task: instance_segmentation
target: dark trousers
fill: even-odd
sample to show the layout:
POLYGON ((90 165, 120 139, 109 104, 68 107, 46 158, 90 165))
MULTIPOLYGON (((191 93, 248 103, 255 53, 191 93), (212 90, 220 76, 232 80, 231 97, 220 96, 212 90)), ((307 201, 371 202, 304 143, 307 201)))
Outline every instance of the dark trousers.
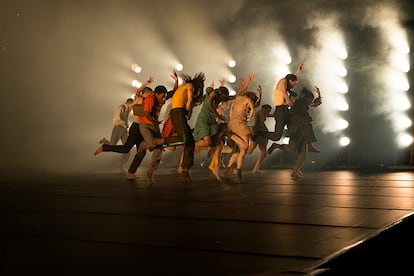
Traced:
POLYGON ((190 169, 193 165, 194 161, 194 157, 195 143, 190 126, 188 125, 188 121, 186 117, 186 110, 182 108, 171 109, 170 118, 171 116, 172 123, 175 129, 176 135, 167 137, 165 137, 164 142, 168 146, 173 146, 184 145, 182 167, 184 169, 190 169))
MULTIPOLYGON (((124 145, 115 145, 103 144, 103 151, 106 152, 108 151, 122 153, 126 153, 130 152, 130 151, 135 144, 137 148, 138 148, 141 142, 145 141, 144 140, 139 130, 139 124, 135 122, 134 121, 129 129, 129 132, 128 137, 124 145)), ((144 151, 144 152, 139 154, 137 153, 134 158, 128 170, 128 172, 135 173, 137 169, 141 163, 144 157, 146 152, 144 151)))
POLYGON ((277 141, 281 139, 285 126, 289 123, 290 117, 290 112, 287 105, 281 105, 275 107, 275 114, 274 112, 275 118, 275 128, 274 132, 268 132, 267 137, 269 139, 275 141, 277 141))

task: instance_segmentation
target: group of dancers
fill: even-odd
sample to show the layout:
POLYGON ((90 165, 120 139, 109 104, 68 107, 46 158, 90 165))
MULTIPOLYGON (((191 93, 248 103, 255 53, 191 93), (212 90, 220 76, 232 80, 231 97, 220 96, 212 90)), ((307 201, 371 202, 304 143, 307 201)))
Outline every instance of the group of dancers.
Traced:
POLYGON ((154 184, 154 173, 160 165, 163 151, 181 149, 180 161, 177 171, 187 182, 191 183, 191 169, 194 164, 194 155, 205 149, 211 159, 209 168, 217 180, 241 183, 243 162, 246 154, 250 154, 258 146, 261 151, 253 169, 254 174, 260 172, 260 166, 266 156, 277 149, 291 152, 296 157, 291 175, 295 179, 303 179, 302 165, 308 152, 320 152, 312 145, 316 140, 309 111, 310 107, 316 107, 322 103, 319 88, 314 88, 316 95, 304 86, 298 94, 292 90, 298 82, 298 76, 304 67, 302 63, 294 74, 288 74, 277 82, 273 96, 275 111, 271 113, 272 107, 268 104, 261 105, 263 88, 259 85, 256 92, 249 91, 249 86, 254 80, 254 75, 250 74, 247 79, 240 78, 239 89, 231 96, 224 80, 220 80, 219 86, 215 88, 214 81, 204 90, 205 75, 201 72, 192 76, 185 74, 180 75, 183 81, 180 86, 176 71, 171 76, 174 81, 174 86, 169 92, 165 86, 159 85, 153 90, 148 86, 155 80, 151 77, 137 89, 134 99, 129 99, 115 111, 111 141, 102 138, 99 146, 95 151, 95 155, 105 152, 113 152, 122 153, 121 167, 123 171, 131 149, 135 144, 137 152, 126 173, 128 179, 134 180, 138 178, 135 173, 142 162, 147 152, 152 152, 146 175, 150 184, 154 184), (267 149, 268 140, 279 141, 282 136, 287 125, 290 140, 286 145, 274 143, 267 149), (202 105, 193 130, 189 124, 194 107, 202 105), (161 109, 168 98, 170 102, 165 112, 169 116, 162 122, 159 117, 161 109), (267 117, 275 117, 275 130, 270 132, 265 123, 267 117), (221 162, 223 150, 231 155, 227 163, 221 162), (128 114, 133 111, 133 123, 128 126, 128 114), (163 123, 162 130, 159 126, 163 123), (120 139, 122 144, 117 144, 120 139), (254 119, 253 124, 249 123, 254 119))

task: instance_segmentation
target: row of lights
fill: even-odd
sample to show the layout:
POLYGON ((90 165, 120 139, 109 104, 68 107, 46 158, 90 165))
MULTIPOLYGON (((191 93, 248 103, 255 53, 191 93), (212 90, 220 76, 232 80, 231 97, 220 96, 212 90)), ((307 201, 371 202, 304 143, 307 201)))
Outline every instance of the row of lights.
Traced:
MULTIPOLYGON (((349 110, 349 105, 345 96, 349 91, 346 79, 348 72, 344 64, 348 56, 342 34, 338 32, 325 32, 321 30, 319 41, 324 41, 324 45, 319 45, 319 51, 317 59, 312 65, 315 69, 317 75, 321 75, 325 76, 317 86, 322 86, 323 100, 328 103, 321 106, 322 112, 327 114, 320 118, 328 118, 331 120, 318 122, 326 132, 330 132, 338 134, 340 146, 346 146, 350 144, 352 140, 343 132, 348 128, 349 123, 341 114, 349 110), (337 91, 337 93, 324 93, 324 91, 337 91), (325 68, 325 71, 318 71, 318 68, 325 68), (333 118, 336 122, 332 121, 333 118)), ((406 74, 411 69, 408 61, 409 48, 407 44, 407 40, 402 40, 403 35, 399 32, 393 31, 393 36, 389 36, 392 42, 396 40, 402 42, 394 44, 394 50, 389 57, 393 69, 387 73, 392 77, 387 79, 387 84, 392 86, 387 89, 395 90, 395 83, 400 90, 398 95, 392 95, 391 99, 397 99, 395 105, 390 108, 390 112, 400 111, 392 115, 392 117, 398 137, 398 142, 402 145, 407 146, 413 142, 413 138, 406 131, 412 124, 411 120, 403 112, 408 110, 411 106, 406 94, 409 88, 409 86, 406 74), (401 35, 396 39, 396 33, 401 35), (405 44, 405 48, 400 46, 405 44)), ((276 73, 282 76, 289 72, 288 66, 293 60, 286 49, 279 47, 274 53, 278 61, 279 66, 275 69, 276 73)), ((131 64, 131 70, 138 74, 143 70, 138 64, 131 64)), ((230 73, 227 79, 228 83, 233 83, 237 80, 236 76, 230 73)), ((235 60, 230 60, 227 64, 227 68, 233 68, 237 65, 235 60)), ((132 87, 139 87, 143 84, 137 80, 132 80, 132 87)), ((182 64, 178 64, 174 67, 177 72, 181 72, 184 68, 182 64)), ((182 83, 181 78, 178 82, 182 83)))

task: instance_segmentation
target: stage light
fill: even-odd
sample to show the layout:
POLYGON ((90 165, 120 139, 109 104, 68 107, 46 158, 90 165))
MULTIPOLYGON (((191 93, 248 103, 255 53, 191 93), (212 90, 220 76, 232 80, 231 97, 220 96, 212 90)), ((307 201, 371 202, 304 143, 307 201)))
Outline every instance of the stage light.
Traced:
POLYGON ((131 83, 133 87, 138 88, 142 86, 142 83, 137 80, 133 80, 131 83))
POLYGON ((231 68, 234 68, 236 65, 236 61, 235 60, 231 60, 228 62, 228 66, 231 68))
POLYGON ((409 84, 406 74, 404 74, 400 72, 395 71, 390 74, 390 79, 391 83, 394 83, 397 88, 401 91, 408 91, 410 87, 409 84))
POLYGON ((397 138, 399 146, 404 147, 411 145, 413 141, 413 137, 410 135, 406 133, 400 133, 397 138))
POLYGON ((400 115, 395 115, 394 121, 395 129, 398 131, 405 130, 411 126, 412 124, 412 122, 406 114, 398 114, 400 115))
POLYGON ((232 96, 236 95, 236 91, 233 89, 229 89, 229 95, 232 96))
POLYGON ((349 125, 348 121, 347 121, 344 119, 338 119, 336 123, 337 127, 339 130, 343 130, 347 128, 349 125))
POLYGON ((389 36, 387 36, 391 45, 396 49, 398 49, 401 53, 405 54, 409 54, 410 50, 410 48, 408 42, 407 35, 404 29, 403 30, 400 26, 393 24, 388 24, 384 29, 385 33, 389 36))
POLYGON ((411 88, 410 87, 406 74, 405 76, 404 74, 403 79, 399 85, 399 87, 401 90, 402 91, 407 91, 411 88))
POLYGON ((344 98, 340 98, 336 100, 335 105, 336 103, 337 110, 342 111, 348 111, 349 109, 349 105, 344 98))
POLYGON ((339 141, 340 146, 344 147, 350 144, 350 138, 345 136, 344 136, 340 138, 339 141))
POLYGON ((134 64, 131 65, 132 72, 133 71, 136 73, 140 73, 142 69, 140 66, 134 63, 134 64))
POLYGON ((410 70, 409 57, 405 54, 404 54, 399 51, 394 50, 391 54, 390 57, 391 63, 402 72, 405 73, 409 72, 410 70))
POLYGON ((407 96, 403 93, 395 93, 391 99, 390 100, 390 105, 392 106, 392 110, 402 111, 406 111, 411 108, 411 104, 410 101, 407 96))
POLYGON ((337 89, 340 93, 345 94, 347 93, 349 88, 348 89, 348 85, 344 82, 346 81, 342 81, 338 84, 337 89))
POLYGON ((286 55, 283 55, 281 59, 282 59, 282 61, 286 64, 291 64, 292 60, 292 59, 288 54, 284 54, 286 55))
POLYGON ((339 67, 337 70, 337 74, 342 77, 345 77, 347 74, 347 70, 346 68, 342 66, 343 67, 339 67))
POLYGON ((347 51, 344 49, 338 49, 337 54, 338 58, 342 59, 343 60, 347 59, 348 55, 347 51))
POLYGON ((175 67, 178 72, 182 71, 183 69, 183 65, 179 63, 180 64, 175 65, 177 66, 175 67))
POLYGON ((232 75, 228 77, 228 81, 231 83, 234 83, 236 80, 236 76, 234 75, 232 75))
POLYGON ((291 64, 292 60, 292 59, 286 46, 278 45, 280 46, 275 46, 275 48, 273 50, 274 55, 278 60, 278 61, 282 62, 286 65, 287 65, 291 64))

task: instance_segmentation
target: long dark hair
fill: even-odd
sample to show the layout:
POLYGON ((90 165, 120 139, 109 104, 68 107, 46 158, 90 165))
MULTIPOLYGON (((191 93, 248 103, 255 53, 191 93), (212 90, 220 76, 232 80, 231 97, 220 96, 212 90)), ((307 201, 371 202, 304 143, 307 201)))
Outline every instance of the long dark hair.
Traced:
POLYGON ((300 93, 300 98, 306 101, 309 97, 310 98, 314 99, 314 96, 311 90, 310 91, 307 87, 303 87, 300 93))
POLYGON ((202 101, 204 86, 205 76, 203 72, 202 72, 194 74, 194 77, 190 77, 190 76, 186 74, 182 74, 182 78, 185 83, 190 83, 192 84, 194 88, 193 95, 193 102, 198 102, 202 101))

